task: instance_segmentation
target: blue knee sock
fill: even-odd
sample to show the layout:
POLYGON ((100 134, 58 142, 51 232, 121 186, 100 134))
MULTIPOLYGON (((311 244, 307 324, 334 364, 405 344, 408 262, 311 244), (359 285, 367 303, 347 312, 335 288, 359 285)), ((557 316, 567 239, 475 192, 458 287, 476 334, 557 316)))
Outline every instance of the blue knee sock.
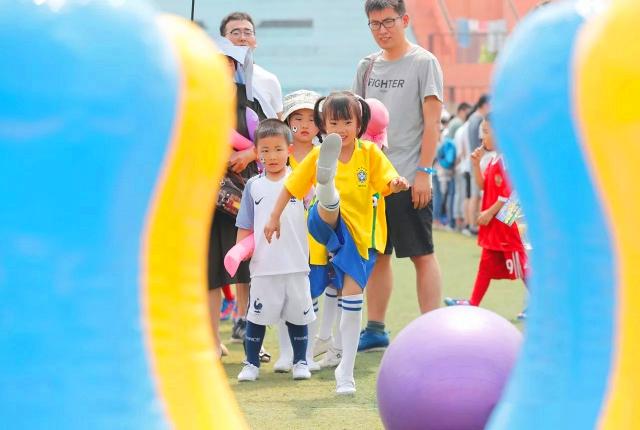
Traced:
POLYGON ((244 343, 247 361, 257 367, 261 366, 260 365, 259 353, 265 336, 265 332, 266 326, 255 324, 247 320, 244 343))
POLYGON ((308 329, 306 325, 295 325, 287 322, 288 330, 291 341, 293 348, 294 353, 293 362, 295 364, 301 361, 306 361, 306 353, 308 338, 308 329))

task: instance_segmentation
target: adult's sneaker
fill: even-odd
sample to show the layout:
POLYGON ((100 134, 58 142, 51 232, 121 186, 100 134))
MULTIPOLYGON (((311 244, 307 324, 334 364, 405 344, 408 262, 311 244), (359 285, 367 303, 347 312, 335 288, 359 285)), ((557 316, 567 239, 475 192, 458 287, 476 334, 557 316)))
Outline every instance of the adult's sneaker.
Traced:
POLYGON ((342 350, 337 349, 331 346, 327 351, 324 357, 318 363, 321 368, 329 368, 338 366, 340 364, 342 356, 342 350))
POLYGON ((225 321, 230 320, 235 306, 236 306, 236 302, 234 298, 234 300, 228 300, 224 298, 221 306, 220 315, 220 321, 225 321))
POLYGON ((240 317, 234 324, 232 330, 231 339, 231 343, 243 343, 245 335, 246 329, 246 320, 240 317))
POLYGON ((311 373, 307 364, 306 361, 299 361, 293 365, 292 370, 292 375, 294 380, 305 380, 311 378, 311 373))
POLYGON ((313 353, 314 357, 316 357, 323 354, 328 351, 328 349, 332 346, 333 340, 331 336, 327 337, 329 338, 324 339, 317 337, 314 343, 313 353))
POLYGON ((361 333, 358 346, 358 352, 368 352, 383 351, 388 347, 389 343, 389 336, 388 332, 384 331, 378 331, 370 330, 365 328, 361 333))
POLYGON ((517 316, 517 320, 522 321, 527 319, 528 313, 528 309, 525 308, 524 310, 520 312, 517 316))
POLYGON ((319 363, 313 360, 308 360, 307 363, 308 367, 310 372, 317 372, 321 370, 321 367, 319 363))
POLYGON ((457 299, 449 297, 444 298, 444 304, 447 306, 458 306, 463 305, 461 306, 466 306, 470 305, 470 304, 469 300, 463 299, 457 299))
POLYGON ((240 372, 237 377, 238 381, 242 382, 249 381, 254 381, 259 378, 259 368, 252 364, 247 362, 244 362, 245 365, 240 372))
POLYGON ((288 357, 286 357, 280 356, 274 365, 274 372, 277 373, 286 373, 290 372, 293 366, 291 359, 288 357))

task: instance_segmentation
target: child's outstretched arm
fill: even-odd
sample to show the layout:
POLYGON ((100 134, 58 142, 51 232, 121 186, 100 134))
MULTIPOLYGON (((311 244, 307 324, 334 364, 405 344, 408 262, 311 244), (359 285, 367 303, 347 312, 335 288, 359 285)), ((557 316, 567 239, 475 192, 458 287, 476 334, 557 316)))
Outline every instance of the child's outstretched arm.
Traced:
POLYGON ((277 240, 280 236, 280 218, 286 206, 290 200, 293 196, 285 186, 283 188, 275 204, 273 209, 269 220, 266 224, 264 228, 264 233, 268 243, 271 243, 272 237, 275 232, 277 240))

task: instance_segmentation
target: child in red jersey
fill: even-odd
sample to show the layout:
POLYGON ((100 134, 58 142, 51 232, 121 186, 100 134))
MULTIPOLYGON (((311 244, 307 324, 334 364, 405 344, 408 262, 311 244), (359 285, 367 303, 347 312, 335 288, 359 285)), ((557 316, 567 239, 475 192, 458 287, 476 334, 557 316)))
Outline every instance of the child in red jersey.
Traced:
POLYGON ((483 191, 481 209, 477 222, 480 227, 478 235, 478 244, 482 248, 482 252, 473 292, 469 300, 445 299, 447 305, 462 305, 467 304, 478 306, 485 294, 492 279, 522 279, 525 283, 528 269, 526 252, 516 222, 509 225, 495 217, 510 198, 512 192, 502 155, 496 152, 488 161, 485 168, 481 169, 481 160, 487 152, 496 150, 493 134, 491 129, 489 116, 482 122, 483 145, 475 150, 471 156, 474 176, 479 189, 483 191))

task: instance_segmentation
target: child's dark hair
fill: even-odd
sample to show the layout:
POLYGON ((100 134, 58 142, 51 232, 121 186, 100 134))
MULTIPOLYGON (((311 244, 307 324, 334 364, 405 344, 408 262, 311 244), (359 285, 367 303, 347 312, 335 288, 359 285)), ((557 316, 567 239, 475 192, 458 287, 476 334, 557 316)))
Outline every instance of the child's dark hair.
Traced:
POLYGON ((276 119, 266 119, 261 121, 255 132, 255 146, 257 147, 260 140, 267 137, 274 137, 279 136, 283 137, 288 145, 293 144, 293 135, 288 125, 280 120, 276 119))
POLYGON ((318 98, 314 108, 314 121, 321 132, 327 134, 325 123, 326 119, 337 120, 357 120, 359 126, 357 136, 359 139, 366 131, 371 115, 370 109, 367 103, 360 97, 349 91, 332 92, 329 96, 318 98))

